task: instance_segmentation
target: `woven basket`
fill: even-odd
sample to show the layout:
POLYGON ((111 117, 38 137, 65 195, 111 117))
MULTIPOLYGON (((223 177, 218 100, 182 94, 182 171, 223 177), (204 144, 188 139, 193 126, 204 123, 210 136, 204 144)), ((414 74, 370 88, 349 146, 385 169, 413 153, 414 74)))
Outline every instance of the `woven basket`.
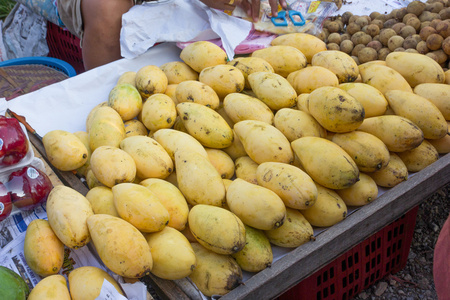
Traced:
POLYGON ((28 65, 20 65, 1 67, 0 70, 0 97, 3 97, 9 100, 21 95, 34 91, 51 84, 56 83, 68 78, 69 76, 64 73, 47 66, 36 64, 32 64, 28 65))

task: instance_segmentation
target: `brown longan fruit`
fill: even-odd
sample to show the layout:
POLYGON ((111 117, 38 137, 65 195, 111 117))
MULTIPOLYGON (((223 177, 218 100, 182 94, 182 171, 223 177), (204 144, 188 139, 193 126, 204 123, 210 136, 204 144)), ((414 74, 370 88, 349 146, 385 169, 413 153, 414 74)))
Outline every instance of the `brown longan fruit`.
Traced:
POLYGON ((446 62, 448 58, 448 55, 443 51, 445 50, 440 49, 439 50, 431 51, 436 55, 437 59, 437 62, 440 64, 442 64, 446 62))
POLYGON ((350 24, 355 22, 358 17, 359 19, 359 16, 357 15, 354 15, 350 16, 348 23, 349 24, 350 24))
POLYGON ((445 19, 449 19, 450 17, 450 7, 447 7, 439 11, 439 13, 438 13, 440 17, 440 19, 445 20, 445 19))
POLYGON ((404 16, 408 13, 406 9, 406 7, 403 7, 401 8, 397 11, 396 16, 395 16, 397 20, 402 20, 404 16))
POLYGON ((413 53, 417 53, 419 52, 415 49, 411 48, 407 49, 406 48, 404 52, 413 53))
POLYGON ((436 29, 430 26, 427 26, 420 30, 419 34, 422 40, 426 41, 426 40, 430 34, 437 33, 436 29))
POLYGON ((436 28, 437 24, 441 22, 442 20, 438 18, 431 20, 430 25, 431 27, 436 28))
POLYGON ((383 28, 380 32, 380 42, 385 46, 387 46, 387 43, 390 38, 396 34, 395 30, 394 30, 391 28, 383 28))
POLYGON ((358 17, 355 21, 356 25, 357 24, 362 28, 364 26, 368 25, 369 23, 369 22, 366 17, 362 16, 358 17))
POLYGON ((339 44, 341 43, 341 35, 338 33, 330 33, 330 34, 327 39, 328 43, 332 43, 339 44))
POLYGON ((437 2, 433 3, 426 3, 425 10, 434 13, 438 13, 444 8, 444 4, 440 2, 437 2))
POLYGON ((370 17, 371 20, 375 20, 381 13, 375 11, 375 12, 370 13, 369 17, 370 17))
POLYGON ((411 36, 417 43, 421 41, 422 40, 419 34, 415 33, 417 34, 414 34, 411 36))
POLYGON ((429 52, 430 51, 427 46, 426 43, 426 41, 421 41, 417 44, 416 49, 420 54, 425 54, 429 52))
POLYGON ((429 26, 431 22, 429 21, 424 21, 426 22, 421 22, 421 25, 420 30, 421 30, 425 27, 429 26))
POLYGON ((381 14, 379 15, 374 19, 379 20, 384 23, 387 19, 388 19, 387 14, 381 14))
POLYGON ((406 23, 406 25, 412 26, 416 31, 416 32, 421 29, 420 28, 421 23, 420 20, 416 17, 412 18, 409 18, 406 23))
POLYGON ((406 9, 408 13, 412 13, 418 16, 425 10, 426 4, 422 2, 416 0, 411 2, 407 5, 406 9))
POLYGON ((373 37, 372 40, 375 41, 380 41, 380 35, 377 35, 373 37))
POLYGON ((316 35, 319 39, 325 42, 327 37, 326 38, 326 33, 322 30, 321 32, 316 35))
POLYGON ((429 52, 424 55, 426 55, 431 58, 435 60, 437 63, 437 58, 436 54, 433 53, 433 52, 429 52))
POLYGON ((444 39, 450 36, 450 20, 443 20, 437 24, 435 30, 436 28, 436 33, 440 34, 444 39))
POLYGON ((417 46, 418 42, 413 36, 410 36, 406 38, 403 43, 402 46, 404 49, 413 49, 415 50, 417 46))
POLYGON ((366 47, 366 46, 362 44, 357 44, 359 45, 355 45, 351 53, 351 56, 355 56, 358 57, 358 54, 360 50, 366 47))
POLYGON ((387 55, 392 52, 387 48, 383 48, 378 51, 378 59, 381 60, 385 60, 387 55))
POLYGON ((375 24, 369 24, 366 29, 366 33, 373 37, 379 34, 380 30, 380 28, 375 24))
POLYGON ((399 22, 395 19, 389 19, 383 23, 383 28, 390 28, 395 24, 399 22))
POLYGON ((421 22, 430 21, 430 22, 435 19, 440 19, 440 17, 438 13, 433 13, 428 11, 424 11, 419 17, 419 19, 421 22))
POLYGON ((360 64, 359 60, 357 56, 351 56, 351 57, 355 62, 358 66, 360 64))
POLYGON ((399 47, 393 50, 395 51, 392 52, 403 52, 406 50, 402 47, 399 47))
POLYGON ((376 50, 370 47, 365 47, 358 52, 358 59, 361 64, 371 61, 377 60, 378 58, 378 54, 376 50))
POLYGON ((372 41, 368 43, 367 46, 368 47, 370 47, 376 50, 377 51, 378 51, 384 46, 380 43, 382 42, 376 41, 372 41))
POLYGON ((405 25, 400 31, 399 35, 405 38, 412 35, 417 33, 416 29, 410 25, 405 25))
POLYGON ((426 41, 427 47, 431 50, 437 50, 441 48, 443 40, 443 37, 440 35, 436 33, 429 35, 426 41))
POLYGON ((372 21, 371 24, 373 24, 379 27, 380 31, 383 27, 384 22, 382 20, 376 19, 372 21))
POLYGON ((406 22, 409 20, 407 19, 413 18, 417 18, 417 16, 416 15, 411 13, 408 13, 403 17, 402 22, 406 24, 406 22))
POLYGON ((396 33, 397 34, 399 34, 401 29, 405 26, 407 25, 401 22, 399 22, 395 24, 391 27, 396 33))
POLYGON ((338 23, 336 21, 332 21, 328 23, 326 28, 328 29, 330 33, 339 32, 340 27, 338 23))
POLYGON ((367 43, 365 37, 367 34, 361 31, 359 31, 357 32, 351 36, 351 41, 352 41, 354 45, 362 44, 366 45, 367 43))
POLYGON ((327 46, 327 50, 335 50, 339 51, 340 50, 340 46, 338 44, 334 43, 328 43, 327 46))
POLYGON ((345 26, 346 25, 350 22, 349 21, 350 17, 354 14, 353 13, 349 11, 347 11, 343 13, 341 19, 345 26))
POLYGON ((343 40, 340 44, 340 51, 344 52, 348 54, 351 54, 352 51, 354 46, 352 41, 350 40, 343 40))
POLYGON ((448 38, 445 38, 442 44, 442 50, 448 55, 450 55, 450 37, 446 37, 448 38))
POLYGON ((398 9, 394 9, 389 13, 387 14, 387 18, 390 19, 395 19, 398 11, 400 10, 398 9))
POLYGON ((390 50, 393 51, 398 48, 403 46, 404 38, 400 36, 396 35, 394 36, 393 36, 388 40, 388 44, 387 45, 390 50))
POLYGON ((355 23, 349 23, 346 28, 346 32, 350 34, 350 35, 354 35, 355 33, 360 31, 361 30, 361 26, 355 23))
POLYGON ((350 40, 351 38, 350 34, 346 33, 343 33, 341 36, 341 42, 345 40, 350 40))

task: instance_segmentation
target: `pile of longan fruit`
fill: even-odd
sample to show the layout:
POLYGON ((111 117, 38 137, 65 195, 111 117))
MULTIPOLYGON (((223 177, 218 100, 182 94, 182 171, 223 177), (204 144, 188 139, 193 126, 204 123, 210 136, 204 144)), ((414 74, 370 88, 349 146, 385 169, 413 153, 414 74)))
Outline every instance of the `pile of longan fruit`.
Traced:
POLYGON ((368 15, 357 16, 348 11, 335 17, 329 18, 324 21, 322 30, 318 36, 327 44, 328 50, 338 50, 349 54, 359 64, 375 60, 384 60, 389 53, 395 51, 401 51, 419 53, 429 56, 439 63, 445 69, 449 69, 450 43, 450 0, 428 0, 427 2, 417 1, 410 2, 407 6, 399 9, 394 9, 389 13, 372 12, 368 15))

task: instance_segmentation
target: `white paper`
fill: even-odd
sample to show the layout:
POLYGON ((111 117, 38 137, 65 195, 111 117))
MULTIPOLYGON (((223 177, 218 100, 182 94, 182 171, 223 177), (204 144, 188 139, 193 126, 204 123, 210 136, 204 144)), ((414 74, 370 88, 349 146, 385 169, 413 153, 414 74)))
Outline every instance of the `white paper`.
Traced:
POLYGON ((210 8, 198 0, 172 0, 170 1, 146 2, 142 5, 135 6, 122 16, 121 44, 121 53, 124 58, 133 58, 145 52, 156 43, 161 42, 184 42, 196 40, 208 40, 220 37, 224 48, 230 60, 234 58, 234 50, 248 35, 253 26, 251 22, 230 16, 222 11, 210 8))
POLYGON ((102 287, 99 296, 94 300, 127 300, 127 298, 121 295, 116 289, 108 280, 104 279, 102 287))
POLYGON ((103 101, 107 101, 109 93, 116 83, 120 75, 127 71, 137 71, 142 67, 149 65, 153 65, 160 66, 165 63, 172 61, 180 61, 179 55, 181 51, 175 44, 169 43, 165 43, 153 47, 144 54, 134 59, 122 59, 45 87, 34 92, 19 96, 11 100, 6 103, 7 107, 14 112, 25 117, 28 122, 37 132, 40 136, 44 136, 49 131, 58 129, 73 132, 86 130, 85 125, 86 117, 92 108, 103 101))

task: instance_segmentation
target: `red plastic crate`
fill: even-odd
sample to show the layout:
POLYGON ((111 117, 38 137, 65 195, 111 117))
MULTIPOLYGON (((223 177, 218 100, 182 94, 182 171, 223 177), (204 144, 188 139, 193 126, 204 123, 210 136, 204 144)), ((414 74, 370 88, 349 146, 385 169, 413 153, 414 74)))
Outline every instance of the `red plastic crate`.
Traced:
POLYGON ((278 300, 306 299, 327 300, 341 300, 351 299, 362 291, 388 275, 393 274, 403 269, 406 264, 414 232, 418 206, 406 213, 406 214, 382 229, 351 249, 321 269, 302 281, 279 297, 278 300))
POLYGON ((77 73, 79 74, 85 71, 83 63, 81 46, 80 45, 80 39, 68 31, 48 21, 47 24, 47 37, 46 35, 47 43, 49 48, 49 52, 48 56, 60 59, 68 63, 73 66, 77 73))

